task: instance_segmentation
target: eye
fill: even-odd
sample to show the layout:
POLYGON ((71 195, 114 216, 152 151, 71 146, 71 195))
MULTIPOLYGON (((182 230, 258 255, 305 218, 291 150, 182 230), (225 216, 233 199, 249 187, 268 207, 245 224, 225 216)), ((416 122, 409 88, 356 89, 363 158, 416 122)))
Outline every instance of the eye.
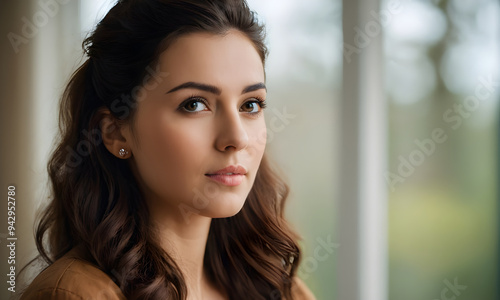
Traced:
POLYGON ((207 106, 205 103, 204 99, 198 98, 190 98, 182 103, 180 106, 184 111, 191 112, 200 112, 206 110, 207 110, 207 106))
POLYGON ((258 113, 267 106, 266 105, 264 101, 265 100, 256 99, 254 100, 248 101, 243 104, 241 108, 241 111, 254 114, 254 113, 258 113))

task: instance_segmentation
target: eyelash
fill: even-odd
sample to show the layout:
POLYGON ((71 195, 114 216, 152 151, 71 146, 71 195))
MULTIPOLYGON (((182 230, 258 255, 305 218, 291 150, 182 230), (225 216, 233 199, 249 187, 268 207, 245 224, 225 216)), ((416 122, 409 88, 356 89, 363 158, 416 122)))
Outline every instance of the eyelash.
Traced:
MULTIPOLYGON (((201 102, 206 106, 208 107, 208 102, 204 98, 194 95, 189 97, 185 100, 179 105, 178 110, 187 113, 194 114, 201 113, 199 112, 195 112, 187 111, 184 107, 189 103, 194 101, 195 102, 201 102)), ((253 115, 257 115, 263 112, 263 110, 267 107, 266 100, 265 100, 259 96, 254 96, 256 97, 251 97, 255 100, 251 100, 244 103, 244 104, 249 103, 257 103, 261 109, 257 112, 250 112, 247 114, 253 115)))

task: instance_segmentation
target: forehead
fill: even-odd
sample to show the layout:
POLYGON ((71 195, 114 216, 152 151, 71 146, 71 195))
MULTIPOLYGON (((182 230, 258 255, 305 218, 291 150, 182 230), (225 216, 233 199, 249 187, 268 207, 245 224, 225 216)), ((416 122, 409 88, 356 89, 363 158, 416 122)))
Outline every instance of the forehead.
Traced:
POLYGON ((218 35, 207 33, 193 33, 182 36, 172 43, 160 56, 160 67, 164 72, 168 72, 170 84, 172 85, 188 81, 196 81, 228 88, 231 87, 238 88, 249 83, 260 82, 264 82, 264 68, 259 54, 251 40, 242 33, 235 30, 230 30, 224 35, 218 35))

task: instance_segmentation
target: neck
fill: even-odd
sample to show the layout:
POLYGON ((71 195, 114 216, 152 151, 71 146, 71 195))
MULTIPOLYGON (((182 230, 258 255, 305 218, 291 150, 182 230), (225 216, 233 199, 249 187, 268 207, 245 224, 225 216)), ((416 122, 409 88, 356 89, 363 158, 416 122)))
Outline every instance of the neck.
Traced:
POLYGON ((211 222, 211 218, 206 217, 193 214, 187 219, 182 216, 167 216, 163 213, 158 212, 152 215, 152 219, 155 220, 156 225, 159 230, 161 247, 174 259, 180 268, 184 276, 188 292, 188 299, 193 300, 203 299, 202 295, 206 295, 208 290, 211 289, 209 281, 205 274, 204 265, 204 258, 206 245, 211 222))

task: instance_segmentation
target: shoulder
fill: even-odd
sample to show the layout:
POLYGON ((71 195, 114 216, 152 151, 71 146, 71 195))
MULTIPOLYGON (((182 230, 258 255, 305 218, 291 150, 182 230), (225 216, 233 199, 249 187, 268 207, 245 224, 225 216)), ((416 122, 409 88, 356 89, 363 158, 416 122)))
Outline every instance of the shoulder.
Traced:
POLYGON ((314 295, 300 278, 296 277, 294 277, 293 281, 292 290, 292 294, 294 298, 294 299, 301 300, 316 300, 316 299, 314 295))
POLYGON ((112 281, 110 277, 91 263, 81 257, 75 249, 73 249, 48 267, 36 277, 23 294, 20 300, 41 299, 45 299, 60 300, 65 299, 70 300, 77 299, 81 300, 86 299, 108 299, 113 300, 126 299, 116 284, 112 281))

